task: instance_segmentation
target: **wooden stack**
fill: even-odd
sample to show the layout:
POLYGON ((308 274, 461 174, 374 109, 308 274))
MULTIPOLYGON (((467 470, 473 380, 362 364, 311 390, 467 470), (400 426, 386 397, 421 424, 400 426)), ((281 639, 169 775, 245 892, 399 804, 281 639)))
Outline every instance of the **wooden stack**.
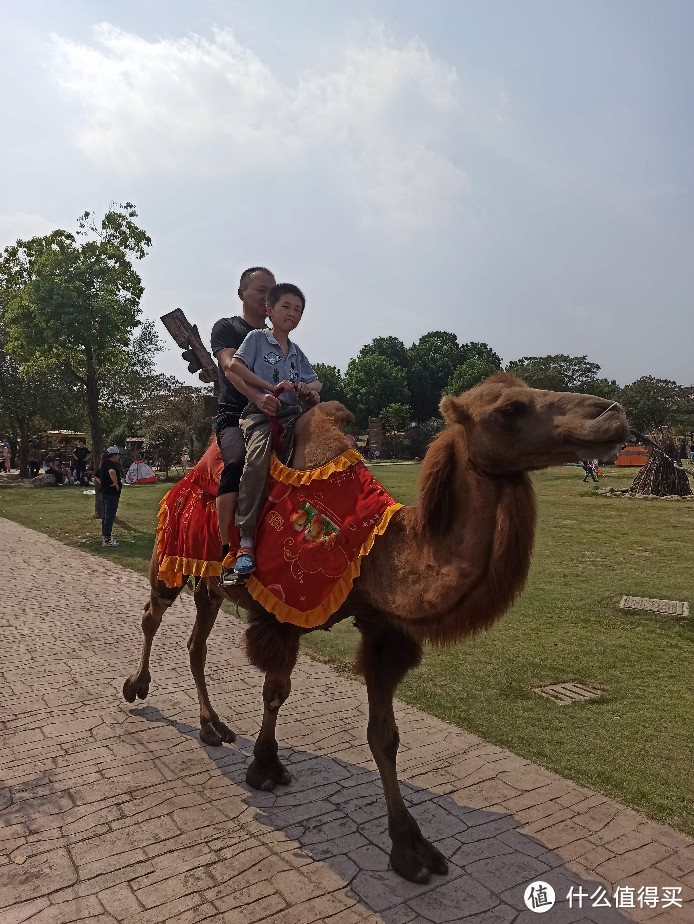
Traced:
POLYGON ((650 435, 648 442, 648 458, 646 464, 640 469, 629 490, 630 495, 645 495, 661 497, 670 496, 690 496, 692 492, 687 473, 680 463, 678 446, 671 431, 663 430, 650 435))

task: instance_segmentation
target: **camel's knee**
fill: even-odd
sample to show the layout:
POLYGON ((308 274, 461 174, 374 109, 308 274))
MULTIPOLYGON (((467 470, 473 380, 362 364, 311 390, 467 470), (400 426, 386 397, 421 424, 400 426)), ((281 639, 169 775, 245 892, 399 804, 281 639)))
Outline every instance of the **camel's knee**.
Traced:
POLYGON ((291 693, 291 682, 289 677, 279 679, 277 678, 266 679, 263 688, 263 701, 265 708, 272 712, 277 712, 286 701, 291 693))
POLYGON ((144 611, 141 624, 143 633, 147 636, 152 636, 156 633, 160 626, 163 618, 163 613, 164 609, 154 606, 152 599, 146 605, 144 611))

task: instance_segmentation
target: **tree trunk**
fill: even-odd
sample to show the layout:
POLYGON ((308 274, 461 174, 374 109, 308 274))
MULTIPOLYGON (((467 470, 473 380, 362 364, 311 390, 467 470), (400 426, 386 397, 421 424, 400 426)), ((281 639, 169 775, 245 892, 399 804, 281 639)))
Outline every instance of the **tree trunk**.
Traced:
MULTIPOLYGON (((99 407, 99 387, 97 375, 93 362, 91 351, 88 347, 86 358, 86 379, 87 411, 91 437, 92 449, 92 456, 95 474, 98 474, 98 466, 103 452, 105 448, 103 438, 99 407)), ((100 519, 102 515, 102 503, 101 492, 97 490, 95 496, 95 517, 100 519)))

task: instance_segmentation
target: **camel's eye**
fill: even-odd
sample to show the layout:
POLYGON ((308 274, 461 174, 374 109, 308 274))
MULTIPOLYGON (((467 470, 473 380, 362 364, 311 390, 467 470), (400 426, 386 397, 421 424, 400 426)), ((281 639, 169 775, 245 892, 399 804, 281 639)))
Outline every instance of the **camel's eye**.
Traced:
POLYGON ((523 417, 527 410, 527 405, 521 401, 514 401, 498 409, 498 412, 504 422, 511 423, 516 421, 523 417))

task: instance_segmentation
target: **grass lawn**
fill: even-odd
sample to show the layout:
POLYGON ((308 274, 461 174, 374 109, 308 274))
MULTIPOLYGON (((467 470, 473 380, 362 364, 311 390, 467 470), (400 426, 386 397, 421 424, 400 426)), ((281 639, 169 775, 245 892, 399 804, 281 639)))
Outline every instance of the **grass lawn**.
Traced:
MULTIPOLYGON (((533 475, 539 502, 538 534, 530 580, 514 608, 491 630, 451 649, 427 649, 421 668, 410 675, 398 692, 402 699, 557 772, 626 803, 648 815, 694 835, 694 692, 694 622, 617 609, 621 594, 694 602, 694 501, 658 501, 598 496, 592 483, 583 484, 580 468, 562 467, 533 475), (602 699, 562 707, 531 692, 535 686, 569 680, 590 681, 605 689, 602 699)), ((101 550, 98 523, 91 516, 94 500, 76 488, 36 491, 18 487, 0 487, 0 515, 145 573, 151 553, 157 505, 169 484, 124 489, 115 535, 121 544, 117 550, 101 550)), ((305 651, 348 671, 357 640, 356 630, 344 622, 329 633, 316 632, 304 640, 305 651)), ((412 504, 417 496, 418 465, 378 465, 377 476, 396 499, 412 504)), ((627 487, 636 470, 607 468, 599 486, 627 487)))

